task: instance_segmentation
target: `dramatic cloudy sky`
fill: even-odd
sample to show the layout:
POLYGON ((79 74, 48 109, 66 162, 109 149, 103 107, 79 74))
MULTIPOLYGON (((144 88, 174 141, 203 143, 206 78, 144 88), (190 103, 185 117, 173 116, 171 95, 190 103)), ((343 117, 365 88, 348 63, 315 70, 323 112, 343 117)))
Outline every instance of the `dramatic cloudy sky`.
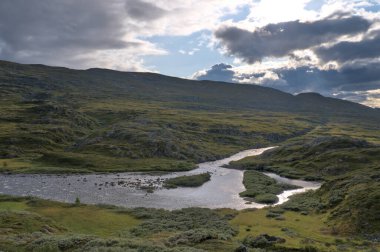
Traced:
POLYGON ((380 108, 380 0, 194 0, 11 0, 0 0, 0 59, 24 63, 39 63, 81 69, 97 67, 131 71, 152 71, 174 76, 268 86, 292 93, 315 92, 358 102, 380 108))

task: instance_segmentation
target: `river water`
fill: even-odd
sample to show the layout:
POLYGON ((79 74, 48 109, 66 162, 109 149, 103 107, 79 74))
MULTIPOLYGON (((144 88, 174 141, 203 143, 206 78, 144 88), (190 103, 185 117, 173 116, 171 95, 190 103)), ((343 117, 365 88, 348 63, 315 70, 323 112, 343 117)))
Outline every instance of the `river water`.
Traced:
MULTIPOLYGON (((223 208, 243 209, 248 208, 261 208, 267 206, 262 204, 250 203, 240 197, 239 193, 245 190, 242 183, 243 177, 243 171, 225 168, 221 166, 248 156, 259 155, 271 148, 266 148, 246 150, 224 159, 211 162, 200 163, 198 168, 187 172, 178 172, 166 174, 125 173, 109 174, 71 175, 0 175, 0 194, 5 194, 23 196, 35 196, 46 199, 73 203, 78 196, 82 203, 95 204, 108 204, 122 206, 130 208, 139 207, 174 209, 190 207, 223 208), (168 189, 162 188, 162 183, 165 179, 178 176, 200 174, 198 173, 210 172, 212 176, 210 181, 197 188, 184 188, 168 189), (157 188, 152 194, 143 189, 148 186, 157 188)), ((289 196, 312 189, 320 188, 320 183, 287 179, 272 173, 264 173, 278 181, 300 186, 300 189, 286 191, 279 195, 279 205, 288 200, 289 196)))

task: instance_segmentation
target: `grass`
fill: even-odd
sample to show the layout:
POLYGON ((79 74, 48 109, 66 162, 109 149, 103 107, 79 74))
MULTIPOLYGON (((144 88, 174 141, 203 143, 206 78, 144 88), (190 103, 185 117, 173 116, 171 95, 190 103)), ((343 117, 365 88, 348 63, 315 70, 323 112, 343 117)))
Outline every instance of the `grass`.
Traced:
POLYGON ((182 187, 198 187, 209 181, 210 181, 211 175, 208 173, 204 173, 200 174, 187 176, 181 176, 173 178, 168 179, 164 181, 164 187, 169 189, 173 188, 182 187))
POLYGON ((231 222, 232 226, 239 226, 239 234, 235 239, 242 240, 249 235, 257 236, 261 234, 268 234, 284 238, 286 241, 285 246, 291 248, 301 248, 305 245, 305 240, 310 240, 310 243, 319 248, 327 249, 325 246, 326 243, 333 244, 336 238, 339 238, 324 232, 324 230, 328 230, 329 227, 323 223, 323 219, 327 217, 323 215, 315 215, 305 216, 295 212, 287 212, 283 214, 284 220, 279 221, 275 219, 266 217, 268 210, 264 209, 262 210, 248 211, 244 211, 238 214, 231 222))
POLYGON ((363 140, 346 137, 322 137, 315 137, 309 140, 301 139, 294 139, 293 141, 278 148, 267 151, 263 155, 256 157, 250 157, 231 163, 229 167, 241 169, 249 169, 274 172, 283 176, 291 178, 297 178, 309 180, 324 180, 344 174, 353 171, 361 169, 364 165, 371 168, 376 166, 379 162, 378 157, 380 154, 380 147, 363 140))
POLYGON ((101 237, 105 237, 118 236, 119 232, 128 230, 138 225, 140 221, 128 215, 115 213, 111 211, 90 206, 81 206, 77 207, 66 208, 58 207, 54 207, 40 208, 36 209, 37 213, 53 220, 57 223, 74 233, 77 233, 89 235, 95 235, 101 237))
POLYGON ((244 174, 243 183, 246 189, 246 191, 240 193, 240 196, 247 198, 257 203, 270 204, 278 203, 279 198, 275 195, 281 194, 285 190, 297 189, 299 187, 287 184, 282 184, 260 172, 254 171, 245 171, 244 174))
POLYGON ((80 205, 76 206, 67 204, 35 199, 30 200, 26 199, 19 202, 13 202, 11 198, 9 201, 0 201, 0 211, 11 212, 20 212, 18 211, 29 212, 42 216, 63 229, 73 233, 79 233, 89 235, 95 235, 101 237, 117 237, 119 232, 130 229, 138 225, 140 221, 133 217, 127 214, 123 214, 110 210, 88 205, 80 205))
MULTIPOLYGON (((17 111, 7 115, 12 120, 23 120, 18 123, 4 121, 0 124, 8 130, 0 131, 0 170, 5 172, 22 173, 55 173, 62 169, 62 173, 136 171, 182 171, 194 168, 196 163, 219 159, 247 148, 266 146, 304 131, 313 126, 304 122, 295 120, 289 125, 295 116, 282 113, 274 113, 277 119, 284 118, 282 122, 275 128, 267 127, 276 121, 275 117, 269 119, 263 114, 249 111, 237 113, 233 111, 221 113, 213 111, 187 111, 163 107, 159 102, 149 106, 139 101, 129 101, 127 107, 131 102, 136 106, 140 106, 140 111, 132 118, 119 117, 120 113, 131 113, 126 109, 114 114, 94 106, 90 108, 84 108, 82 113, 90 115, 99 121, 99 125, 95 125, 93 129, 83 128, 70 122, 54 122, 53 118, 50 123, 29 123, 36 114, 29 112, 24 112, 25 108, 20 104, 21 112, 17 111), (288 132, 289 127, 293 130, 288 132)), ((41 118, 50 117, 42 113, 41 118)), ((117 100, 111 101, 118 104, 117 100)))
POLYGON ((348 251, 367 251, 379 248, 379 244, 373 243, 357 236, 337 235, 328 221, 328 213, 312 213, 305 215, 300 212, 286 211, 278 207, 255 210, 245 210, 239 211, 228 209, 213 210, 198 208, 193 208, 171 211, 144 208, 128 209, 110 206, 99 206, 67 204, 33 198, 25 198, 0 196, 0 249, 7 251, 48 251, 71 250, 94 251, 98 250, 115 251, 127 251, 132 248, 141 251, 165 251, 169 252, 190 251, 233 251, 240 246, 246 237, 257 237, 263 234, 282 238, 286 241, 270 247, 266 251, 295 251, 289 249, 301 249, 307 246, 315 248, 319 251, 340 251, 344 248, 348 251), (282 220, 267 217, 269 213, 279 213, 283 216, 282 220))

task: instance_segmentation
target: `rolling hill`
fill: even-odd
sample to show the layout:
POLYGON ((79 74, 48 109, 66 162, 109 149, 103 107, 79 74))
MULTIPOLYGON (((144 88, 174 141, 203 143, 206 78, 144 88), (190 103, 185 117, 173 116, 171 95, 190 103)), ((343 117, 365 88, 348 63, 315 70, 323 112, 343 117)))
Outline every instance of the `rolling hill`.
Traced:
POLYGON ((103 69, 73 70, 65 68, 40 65, 25 65, 0 60, 0 156, 2 163, 1 172, 42 172, 46 173, 65 172, 113 172, 117 171, 158 170, 168 171, 192 169, 196 163, 219 158, 241 150, 261 146, 274 145, 291 138, 307 134, 350 135, 361 137, 373 142, 379 142, 378 129, 380 118, 379 110, 339 99, 327 98, 315 93, 307 93, 294 96, 274 89, 252 85, 244 85, 207 81, 193 81, 149 73, 122 72, 103 69))

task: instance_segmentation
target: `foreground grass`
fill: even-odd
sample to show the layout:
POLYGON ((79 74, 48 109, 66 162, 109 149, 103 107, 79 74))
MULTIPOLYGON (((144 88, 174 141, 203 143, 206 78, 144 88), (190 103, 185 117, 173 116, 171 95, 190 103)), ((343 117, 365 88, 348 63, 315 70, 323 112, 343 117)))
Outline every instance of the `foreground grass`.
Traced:
MULTIPOLYGON (((120 214, 100 207, 83 205, 73 205, 31 198, 26 198, 0 197, 0 210, 9 213, 13 212, 18 213, 29 212, 43 216, 42 221, 48 220, 60 227, 61 230, 65 230, 65 232, 86 234, 87 235, 94 235, 102 237, 117 236, 120 231, 132 228, 138 225, 140 221, 133 217, 127 214, 120 214)), ((29 227, 34 231, 41 231, 36 227, 29 227)), ((2 226, 4 229, 6 226, 2 226)))
POLYGON ((165 180, 163 187, 168 188, 187 187, 198 187, 209 181, 211 177, 210 173, 204 173, 195 175, 187 176, 181 176, 165 180))
POLYGON ((284 242, 263 246, 261 251, 367 251, 378 248, 379 244, 368 242, 361 238, 337 234, 327 220, 327 213, 311 213, 307 215, 300 212, 288 211, 278 207, 255 210, 247 210, 239 211, 228 209, 213 210, 198 208, 193 208, 171 211, 144 208, 130 209, 108 206, 94 206, 79 204, 67 204, 31 198, 24 198, 5 196, 0 196, 0 250, 9 251, 166 251, 227 251, 233 251, 239 247, 245 246, 251 251, 260 251, 246 243, 248 237, 258 237, 264 234, 284 239, 284 242), (280 213, 283 218, 272 218, 273 213, 280 213))
POLYGON ((372 245, 375 248, 380 246, 375 244, 370 245, 361 239, 333 234, 332 227, 327 224, 327 214, 316 214, 304 215, 298 212, 288 211, 284 212, 281 219, 268 217, 268 213, 277 210, 267 209, 259 210, 246 210, 239 213, 234 219, 230 221, 231 225, 239 228, 239 233, 235 239, 242 240, 248 236, 257 236, 261 234, 269 234, 273 236, 280 237, 287 241, 280 246, 286 247, 282 250, 286 252, 285 248, 295 248, 299 249, 306 248, 312 248, 316 249, 308 251, 368 251, 372 245))

